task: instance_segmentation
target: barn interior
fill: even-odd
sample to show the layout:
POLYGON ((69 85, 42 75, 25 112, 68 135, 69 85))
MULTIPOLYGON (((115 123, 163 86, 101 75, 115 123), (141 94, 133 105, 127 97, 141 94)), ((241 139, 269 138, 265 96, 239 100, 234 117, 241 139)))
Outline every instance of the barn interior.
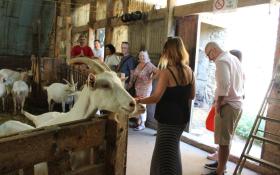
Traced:
MULTIPOLYGON (((169 36, 180 36, 189 54, 189 65, 194 72, 196 83, 195 99, 190 103, 189 122, 181 137, 181 155, 184 175, 206 174, 210 172, 202 166, 210 161, 205 158, 218 149, 214 142, 214 133, 206 128, 206 121, 214 99, 215 87, 215 64, 209 61, 205 52, 205 46, 210 41, 215 41, 222 45, 224 50, 236 49, 241 51, 243 56, 242 63, 245 75, 245 96, 242 116, 235 131, 230 152, 227 174, 280 174, 280 30, 279 2, 270 0, 103 0, 0 0, 0 93, 1 97, 0 116, 0 174, 38 174, 71 174, 138 175, 149 174, 150 165, 157 127, 157 122, 154 117, 156 104, 150 104, 146 106, 147 119, 144 130, 138 131, 129 128, 133 121, 129 113, 116 112, 120 109, 112 109, 110 113, 94 112, 101 106, 119 103, 113 95, 100 98, 93 111, 77 117, 73 109, 81 109, 91 103, 90 94, 87 100, 79 105, 58 102, 50 105, 48 99, 51 85, 59 83, 70 88, 77 82, 75 92, 83 93, 82 88, 92 85, 89 75, 91 69, 97 75, 108 71, 106 66, 96 64, 88 65, 89 69, 80 65, 69 65, 73 47, 79 44, 80 37, 84 36, 90 49, 95 49, 95 40, 99 40, 105 59, 108 54, 104 49, 107 44, 113 44, 120 59, 123 55, 121 45, 124 41, 129 43, 129 52, 138 60, 140 49, 147 50, 152 63, 158 66, 165 41, 169 36), (28 88, 26 97, 15 105, 13 87, 4 77, 11 72, 24 79, 28 88), (36 123, 38 117, 45 121, 43 114, 54 111, 52 115, 72 118, 63 123, 45 124, 36 123), (18 132, 7 135, 1 135, 9 130, 3 127, 6 122, 12 120, 27 124, 28 132, 13 127, 18 132), (46 168, 40 166, 47 162, 46 168)), ((111 90, 122 94, 124 90, 117 85, 111 90)), ((157 80, 153 80, 153 91, 156 87, 157 80)), ((59 92, 59 84, 53 91, 59 92)), ((76 101, 73 94, 73 103, 76 101)))

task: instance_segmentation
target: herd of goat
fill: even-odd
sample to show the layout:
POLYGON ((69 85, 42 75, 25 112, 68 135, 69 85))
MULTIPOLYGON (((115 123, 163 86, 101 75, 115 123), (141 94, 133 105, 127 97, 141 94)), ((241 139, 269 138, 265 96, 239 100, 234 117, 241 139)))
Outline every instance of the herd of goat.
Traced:
POLYGON ((7 69, 3 69, 0 71, 1 85, 3 93, 1 93, 1 98, 5 99, 6 94, 11 93, 13 97, 15 106, 20 102, 21 113, 30 120, 31 120, 35 127, 26 124, 19 121, 11 120, 4 122, 0 127, 0 136, 4 136, 16 133, 24 130, 48 126, 87 118, 95 113, 99 110, 105 110, 117 113, 125 114, 128 116, 140 114, 146 110, 141 104, 136 104, 135 100, 129 94, 123 87, 123 83, 116 73, 110 70, 110 68, 104 64, 94 60, 91 60, 85 57, 78 57, 80 58, 71 59, 68 64, 83 63, 88 65, 90 73, 86 82, 81 91, 76 91, 77 84, 74 83, 73 78, 71 78, 71 82, 66 81, 66 84, 60 83, 54 83, 45 88, 47 91, 48 96, 49 112, 38 115, 37 116, 23 110, 24 103, 25 99, 30 91, 30 89, 24 79, 24 75, 26 72, 21 73, 7 69), (58 103, 62 103, 63 112, 52 112, 52 101, 58 103), (69 112, 65 112, 65 104, 69 103, 73 99, 77 100, 69 112), (12 87, 10 92, 7 87, 12 87))
MULTIPOLYGON (((86 82, 81 91, 76 91, 76 85, 71 77, 71 83, 67 81, 67 84, 55 83, 46 88, 48 96, 49 107, 50 111, 52 107, 51 100, 60 103, 64 106, 69 98, 74 96, 78 97, 73 107, 67 113, 63 106, 63 112, 53 112, 51 111, 37 116, 29 113, 23 110, 24 100, 30 91, 26 82, 24 82, 22 76, 25 73, 20 73, 6 69, 2 69, 0 72, 1 84, 1 88, 3 86, 1 97, 4 99, 6 94, 10 92, 6 87, 11 86, 12 88, 11 92, 14 98, 18 99, 22 99, 21 104, 21 113, 34 123, 35 127, 15 120, 9 120, 0 125, 0 137, 6 136, 31 129, 43 127, 84 119, 89 117, 96 113, 99 110, 106 110, 114 113, 125 114, 119 116, 136 116, 146 111, 145 108, 142 104, 136 104, 134 98, 130 96, 128 92, 124 89, 122 81, 115 72, 111 71, 109 67, 104 64, 94 60, 91 60, 85 57, 81 57, 72 59, 68 62, 69 64, 82 63, 87 64, 89 68, 89 74, 86 82)), ((83 161, 87 153, 83 151, 71 154, 71 168, 75 169, 76 165, 83 161)), ((41 163, 34 166, 34 171, 36 175, 43 175, 47 174, 46 163, 41 163)))

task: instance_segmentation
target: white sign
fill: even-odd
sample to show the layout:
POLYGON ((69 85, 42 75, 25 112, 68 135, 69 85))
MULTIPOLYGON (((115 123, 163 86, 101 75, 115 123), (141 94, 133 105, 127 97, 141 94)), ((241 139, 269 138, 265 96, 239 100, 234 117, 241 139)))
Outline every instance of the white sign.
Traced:
POLYGON ((217 12, 218 11, 230 10, 235 9, 237 8, 238 0, 214 0, 213 3, 213 11, 217 12))

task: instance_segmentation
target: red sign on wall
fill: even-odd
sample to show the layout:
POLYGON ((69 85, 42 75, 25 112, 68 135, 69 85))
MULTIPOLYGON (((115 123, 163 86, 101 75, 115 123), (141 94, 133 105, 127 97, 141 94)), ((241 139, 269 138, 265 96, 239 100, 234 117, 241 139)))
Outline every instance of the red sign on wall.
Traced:
POLYGON ((238 0, 214 0, 213 3, 213 11, 219 11, 230 10, 235 9, 237 8, 238 0))

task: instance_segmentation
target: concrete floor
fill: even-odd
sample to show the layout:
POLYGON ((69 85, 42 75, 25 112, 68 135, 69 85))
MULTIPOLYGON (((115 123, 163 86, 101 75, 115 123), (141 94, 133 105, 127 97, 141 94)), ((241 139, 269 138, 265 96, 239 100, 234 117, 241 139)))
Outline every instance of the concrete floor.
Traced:
MULTIPOLYGON (((149 171, 152 154, 156 137, 152 135, 156 132, 154 130, 146 128, 144 131, 134 131, 131 129, 129 129, 128 136, 128 148, 127 171, 126 175, 149 175, 149 171)), ((207 169, 203 168, 204 163, 209 163, 212 161, 207 160, 206 157, 208 153, 197 148, 181 142, 180 144, 183 170, 183 175, 198 175, 208 173, 207 169)), ((233 173, 235 166, 235 164, 231 162, 228 162, 227 167, 227 175, 229 175, 233 173)), ((246 169, 243 169, 242 174, 247 175, 257 175, 257 173, 250 171, 246 169)))

